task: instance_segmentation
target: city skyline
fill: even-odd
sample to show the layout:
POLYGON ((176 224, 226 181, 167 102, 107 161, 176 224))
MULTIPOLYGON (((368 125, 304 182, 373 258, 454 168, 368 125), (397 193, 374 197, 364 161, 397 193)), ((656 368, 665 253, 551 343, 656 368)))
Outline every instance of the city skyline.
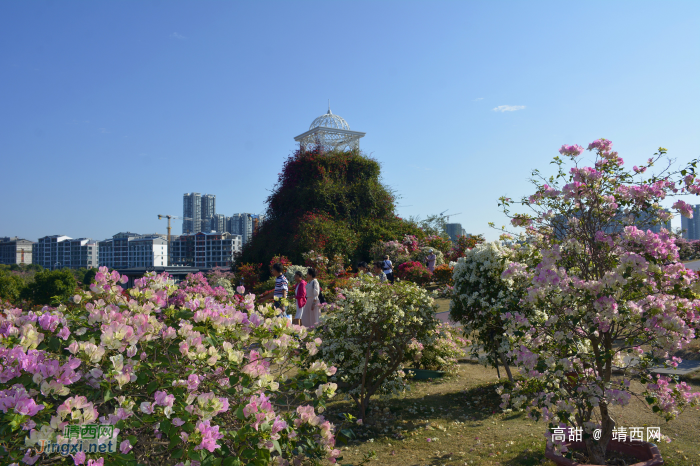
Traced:
MULTIPOLYGON (((0 143, 4 172, 13 174, 1 186, 8 201, 0 206, 0 236, 18 236, 32 240, 55 232, 74 237, 107 238, 113 231, 166 231, 157 214, 180 216, 182 192, 218 193, 216 212, 264 212, 266 199, 287 156, 299 146, 294 137, 308 131, 310 122, 326 113, 329 98, 333 112, 363 133, 362 150, 381 161, 383 181, 399 196, 397 213, 402 217, 425 216, 450 209, 466 230, 495 240, 499 232, 487 228, 490 221, 499 226, 507 222, 496 204, 502 194, 516 199, 533 193, 527 180, 535 167, 550 175, 549 162, 562 144, 586 144, 601 137, 611 139, 628 166, 640 164, 663 145, 679 166, 700 155, 700 117, 695 110, 700 104, 700 2, 685 1, 657 3, 628 1, 575 3, 511 2, 397 3, 356 2, 351 9, 340 3, 230 3, 5 2, 0 5, 3 86, 0 143), (298 73, 298 56, 312 46, 329 64, 337 54, 355 59, 342 73, 327 72, 327 79, 309 79, 308 73, 298 73), (298 23, 323 24, 334 17, 333 41, 319 41, 317 27, 298 29, 298 23)), ((181 232, 181 223, 174 221, 172 231, 181 232)))

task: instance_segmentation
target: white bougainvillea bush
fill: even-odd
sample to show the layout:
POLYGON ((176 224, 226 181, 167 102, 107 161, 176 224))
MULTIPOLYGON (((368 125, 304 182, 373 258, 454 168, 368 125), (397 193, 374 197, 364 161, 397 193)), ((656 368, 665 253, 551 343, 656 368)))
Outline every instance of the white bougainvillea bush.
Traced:
POLYGON ((349 288, 340 289, 334 310, 327 315, 318 329, 323 340, 317 357, 338 367, 338 373, 331 378, 350 397, 356 402, 360 418, 364 417, 372 395, 402 392, 406 386, 404 368, 410 345, 413 341, 419 342, 424 346, 433 349, 443 334, 437 330, 439 322, 435 317, 436 306, 431 293, 410 282, 403 282, 390 285, 368 275, 351 279, 349 288))
POLYGON ((276 317, 271 306, 254 306, 254 298, 241 287, 233 295, 221 288, 211 288, 201 275, 191 276, 178 287, 165 275, 149 275, 136 281, 132 290, 121 289, 127 278, 101 268, 88 292, 77 294, 70 303, 36 312, 6 308, 0 316, 0 460, 1 464, 170 465, 269 465, 334 463, 339 453, 334 447, 333 425, 321 416, 326 400, 334 395, 335 385, 326 381, 336 370, 319 360, 309 366, 302 363, 317 352, 321 341, 310 336, 304 327, 292 326, 288 319, 276 317), (62 441, 67 425, 112 425, 119 438, 118 452, 103 454, 76 452, 67 456, 36 454, 43 441, 62 441))
POLYGON ((454 288, 450 305, 450 318, 455 322, 461 323, 465 334, 471 337, 474 344, 470 347, 471 355, 479 359, 481 363, 504 367, 510 381, 514 379, 510 368, 511 362, 508 354, 511 349, 511 339, 505 331, 507 316, 514 312, 529 313, 530 309, 520 305, 521 298, 525 295, 527 283, 523 280, 515 280, 510 277, 501 276, 512 261, 531 264, 538 259, 537 251, 525 241, 509 245, 500 241, 478 244, 464 253, 464 257, 459 258, 453 273, 454 288))

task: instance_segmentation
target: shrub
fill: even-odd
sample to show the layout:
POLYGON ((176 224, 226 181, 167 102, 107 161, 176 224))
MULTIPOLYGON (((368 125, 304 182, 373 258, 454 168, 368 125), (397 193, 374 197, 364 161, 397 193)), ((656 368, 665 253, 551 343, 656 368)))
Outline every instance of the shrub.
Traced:
POLYGON ((124 294, 120 285, 127 279, 102 267, 88 292, 79 291, 68 304, 34 313, 12 308, 0 316, 0 406, 6 414, 0 438, 6 453, 2 463, 22 461, 32 465, 38 458, 26 447, 38 447, 42 440, 61 440, 65 427, 104 423, 118 429, 121 453, 112 455, 88 454, 89 464, 128 465, 173 465, 184 460, 206 464, 228 464, 251 465, 322 460, 335 461, 333 426, 319 415, 336 386, 326 380, 336 372, 319 359, 311 365, 305 364, 321 343, 304 329, 276 316, 271 306, 254 306, 251 295, 211 296, 206 280, 195 276, 179 290, 197 289, 186 292, 185 305, 166 305, 177 288, 166 275, 148 274, 124 294))
POLYGON ((322 341, 318 357, 338 368, 338 373, 331 379, 356 402, 360 418, 364 418, 371 396, 378 393, 402 392, 406 386, 402 368, 408 346, 412 340, 427 341, 431 339, 438 324, 435 314, 434 300, 427 291, 409 282, 402 282, 390 285, 368 276, 350 279, 351 286, 340 290, 341 296, 337 302, 338 310, 327 314, 318 329, 322 341))
POLYGON ((77 282, 73 274, 70 269, 59 269, 55 270, 43 270, 34 274, 34 282, 28 285, 23 291, 24 295, 22 297, 29 300, 36 305, 47 305, 66 301, 76 290, 77 282))
POLYGON ((405 262, 398 267, 397 276, 402 280, 409 281, 420 285, 427 284, 430 280, 432 275, 425 265, 425 264, 418 262, 405 262))
POLYGON ((284 270, 287 267, 292 265, 292 263, 286 256, 282 255, 277 255, 273 256, 269 263, 269 269, 271 273, 272 270, 273 264, 280 263, 282 266, 284 270))
POLYGON ((431 247, 426 247, 417 248, 411 255, 412 261, 420 262, 421 264, 426 265, 427 263, 427 258, 430 254, 430 250, 432 250, 436 257, 436 261, 435 265, 437 266, 441 265, 445 263, 444 256, 441 251, 435 249, 431 247))
POLYGON ((433 248, 434 250, 439 251, 445 256, 448 254, 452 247, 452 242, 447 238, 441 236, 435 235, 430 235, 423 238, 420 242, 420 246, 423 247, 433 248))
POLYGON ((246 263, 240 265, 238 269, 238 276, 240 277, 242 284, 246 287, 251 290, 257 285, 260 280, 260 271, 262 267, 262 264, 246 263))
POLYGON ((26 286, 25 282, 17 273, 8 271, 0 270, 0 300, 6 300, 12 303, 18 303, 22 292, 26 286))
POLYGON ((505 334, 505 326, 508 314, 521 311, 519 303, 525 292, 525 286, 519 286, 512 280, 502 278, 502 274, 513 260, 527 261, 533 252, 526 244, 512 248, 505 246, 500 242, 490 242, 476 245, 473 249, 465 251, 465 256, 459 259, 454 272, 454 291, 450 307, 450 317, 452 321, 462 323, 465 335, 473 336, 475 343, 472 347, 472 356, 480 358, 480 362, 497 367, 501 363, 504 367, 510 381, 514 380, 510 368, 511 363, 507 355, 511 348, 511 341, 505 334))
POLYGON ((448 254, 447 260, 451 262, 454 261, 456 262, 459 258, 464 256, 466 251, 485 241, 483 235, 471 235, 467 236, 458 236, 456 241, 453 244, 448 254))
POLYGON ((306 267, 313 267, 317 273, 317 277, 323 277, 326 275, 329 264, 329 259, 324 255, 313 250, 307 252, 302 254, 306 267))
POLYGON ((290 265, 286 267, 285 274, 287 278, 290 285, 290 292, 292 295, 291 287, 295 286, 294 285, 294 276, 297 271, 302 272, 302 276, 304 280, 306 280, 307 272, 309 267, 306 266, 290 265))
POLYGON ((437 284, 442 286, 447 285, 453 285, 453 278, 454 268, 447 264, 443 264, 436 267, 433 273, 433 279, 437 284))
POLYGON ((408 346, 405 360, 405 364, 410 367, 444 371, 450 373, 456 373, 458 370, 458 359, 465 356, 463 347, 470 342, 457 334, 460 332, 448 324, 442 323, 429 333, 423 341, 413 339, 408 346))

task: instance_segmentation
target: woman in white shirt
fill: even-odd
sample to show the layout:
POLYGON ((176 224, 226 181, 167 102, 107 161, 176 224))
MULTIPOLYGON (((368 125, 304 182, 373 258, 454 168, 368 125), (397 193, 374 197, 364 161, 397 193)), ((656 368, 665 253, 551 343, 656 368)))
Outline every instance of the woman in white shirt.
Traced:
POLYGON ((320 292, 320 285, 316 278, 316 272, 314 268, 308 268, 307 273, 306 295, 307 301, 303 308, 302 319, 302 325, 309 327, 313 327, 318 324, 320 316, 320 302, 319 298, 320 292))

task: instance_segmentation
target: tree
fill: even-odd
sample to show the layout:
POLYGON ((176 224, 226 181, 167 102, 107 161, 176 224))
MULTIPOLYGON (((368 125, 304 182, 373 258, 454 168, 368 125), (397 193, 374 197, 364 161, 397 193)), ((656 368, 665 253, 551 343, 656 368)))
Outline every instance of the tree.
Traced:
MULTIPOLYGON (((553 158, 559 173, 546 179, 537 171, 533 172, 536 192, 519 203, 532 209, 532 214, 510 214, 511 199, 501 197, 501 203, 513 226, 526 228, 527 240, 542 256, 535 266, 515 261, 508 264, 502 275, 507 280, 525 280, 529 288, 520 303, 523 309, 504 314, 505 331, 513 341, 511 354, 524 379, 503 394, 504 404, 518 408, 526 406, 531 417, 551 422, 549 444, 565 452, 565 446, 551 436, 551 428, 566 426, 582 429, 589 457, 594 464, 605 464, 606 451, 616 424, 609 409, 615 405, 625 406, 633 396, 643 396, 654 410, 670 421, 687 406, 696 404, 700 398, 687 384, 651 374, 651 369, 660 364, 677 365, 680 360, 668 355, 691 342, 700 323, 699 276, 679 263, 678 249, 670 232, 663 230, 659 234, 638 229, 634 224, 639 219, 650 219, 652 224, 667 221, 671 215, 659 206, 659 201, 675 194, 700 194, 700 180, 695 177, 696 160, 680 171, 670 171, 670 163, 657 174, 648 177, 643 173, 665 159, 666 150, 662 149, 644 165, 627 172, 609 140, 600 139, 587 146, 595 155, 595 165, 581 168, 578 157, 584 150, 581 146, 562 146, 560 153, 571 160, 573 166, 567 171, 562 156, 553 158), (645 392, 635 393, 629 381, 636 374, 646 386, 645 392), (613 366, 627 367, 630 371, 618 380, 612 377, 613 366)), ((686 216, 692 216, 692 206, 678 200, 673 206, 686 216)))
POLYGON ((25 282, 16 273, 4 271, 0 271, 0 300, 6 300, 13 304, 17 303, 23 290, 26 286, 25 282))
POLYGON ((371 246, 378 241, 402 237, 406 234, 422 234, 416 225, 398 218, 394 209, 394 196, 380 181, 380 166, 377 161, 362 154, 358 150, 347 152, 334 151, 327 152, 318 149, 309 151, 298 151, 288 158, 268 199, 265 220, 257 232, 244 248, 239 263, 267 263, 273 255, 282 254, 297 264, 303 262, 302 254, 310 249, 331 258, 338 254, 350 259, 366 259, 371 246))
POLYGON ((46 305, 53 304, 57 301, 61 302, 67 300, 75 291, 78 283, 70 269, 59 269, 54 271, 46 270, 36 273, 34 277, 34 282, 30 284, 25 288, 23 297, 39 305, 46 305))

